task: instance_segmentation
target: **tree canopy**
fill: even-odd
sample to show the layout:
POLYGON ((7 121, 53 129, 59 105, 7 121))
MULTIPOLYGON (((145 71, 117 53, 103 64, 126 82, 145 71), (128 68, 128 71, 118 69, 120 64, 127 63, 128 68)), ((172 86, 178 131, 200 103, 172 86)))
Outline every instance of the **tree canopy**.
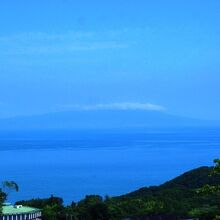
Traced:
POLYGON ((121 220, 125 218, 137 219, 141 216, 145 219, 155 219, 155 215, 162 219, 169 219, 194 217, 209 220, 213 220, 216 216, 220 215, 220 197, 218 193, 198 193, 198 190, 203 188, 206 184, 210 187, 218 187, 220 184, 220 176, 212 174, 217 171, 216 167, 201 167, 185 173, 159 186, 145 187, 128 194, 121 196, 112 198, 107 196, 104 198, 98 195, 90 195, 78 202, 73 202, 69 206, 64 206, 61 198, 55 197, 51 197, 47 199, 37 199, 26 201, 21 201, 17 203, 32 206, 43 209, 44 219, 55 219, 60 220, 64 219, 79 220, 121 220))
POLYGON ((0 185, 2 185, 0 189, 0 213, 2 213, 2 208, 3 204, 6 200, 7 196, 11 191, 15 190, 16 192, 19 191, 19 188, 16 182, 12 181, 5 181, 0 185))

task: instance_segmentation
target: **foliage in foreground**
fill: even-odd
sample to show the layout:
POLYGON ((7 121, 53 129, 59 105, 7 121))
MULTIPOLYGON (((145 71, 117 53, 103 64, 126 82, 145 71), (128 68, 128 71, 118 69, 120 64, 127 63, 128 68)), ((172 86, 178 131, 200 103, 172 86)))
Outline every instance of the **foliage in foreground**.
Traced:
MULTIPOLYGON (((35 199, 27 201, 21 201, 16 203, 43 209, 43 219, 50 220, 64 219, 79 220, 120 220, 126 217, 149 216, 153 216, 157 215, 162 216, 175 216, 176 219, 191 217, 208 220, 219 219, 218 214, 220 217, 220 195, 218 191, 214 193, 203 193, 204 186, 214 189, 218 189, 220 182, 220 178, 218 175, 211 175, 213 171, 213 168, 207 167, 202 167, 188 172, 178 177, 159 186, 146 187, 123 196, 110 198, 110 197, 103 198, 98 195, 93 195, 87 196, 82 200, 77 203, 72 202, 72 204, 67 206, 63 206, 63 200, 60 198, 52 196, 47 199, 35 199)), ((215 161, 216 165, 214 169, 215 174, 218 170, 219 162, 215 161)))
POLYGON ((3 189, 0 189, 0 215, 2 212, 2 206, 6 198, 6 194, 1 190, 3 189))
POLYGON ((0 214, 2 214, 2 208, 3 204, 6 200, 7 196, 10 192, 15 190, 17 193, 19 190, 19 188, 16 182, 12 181, 6 181, 2 182, 1 187, 3 188, 0 188, 0 214))

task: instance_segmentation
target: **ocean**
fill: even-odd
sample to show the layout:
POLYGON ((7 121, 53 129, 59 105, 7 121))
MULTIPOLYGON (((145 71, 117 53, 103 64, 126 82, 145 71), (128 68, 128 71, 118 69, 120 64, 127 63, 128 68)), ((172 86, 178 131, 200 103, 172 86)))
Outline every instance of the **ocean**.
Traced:
POLYGON ((63 131, 19 132, 0 132, 0 181, 8 180, 12 180, 17 182, 20 188, 19 192, 10 192, 8 199, 9 202, 14 202, 19 200, 35 198, 44 198, 52 195, 62 197, 64 200, 65 204, 78 201, 88 194, 95 194, 113 196, 121 195, 146 186, 157 185, 169 180, 191 169, 203 166, 208 166, 213 165, 213 159, 220 157, 220 128, 195 128, 143 129, 113 130, 108 130, 104 131, 96 130, 63 131))

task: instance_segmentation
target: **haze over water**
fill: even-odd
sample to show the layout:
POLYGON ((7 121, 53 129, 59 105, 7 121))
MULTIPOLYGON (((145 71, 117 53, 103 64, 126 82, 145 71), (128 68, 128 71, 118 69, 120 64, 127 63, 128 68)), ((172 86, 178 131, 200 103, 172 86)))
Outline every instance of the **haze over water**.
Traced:
POLYGON ((146 129, 121 131, 117 130, 101 131, 77 131, 28 133, 22 136, 13 134, 9 140, 10 135, 1 133, 0 138, 0 167, 1 179, 6 180, 14 180, 19 184, 20 188, 19 194, 14 192, 9 195, 9 201, 13 202, 19 200, 50 196, 51 194, 63 197, 65 202, 78 201, 88 194, 96 194, 114 196, 124 194, 145 186, 160 184, 190 169, 206 165, 212 165, 213 159, 219 157, 220 135, 220 128, 186 128, 184 129, 164 129, 152 130, 146 129))

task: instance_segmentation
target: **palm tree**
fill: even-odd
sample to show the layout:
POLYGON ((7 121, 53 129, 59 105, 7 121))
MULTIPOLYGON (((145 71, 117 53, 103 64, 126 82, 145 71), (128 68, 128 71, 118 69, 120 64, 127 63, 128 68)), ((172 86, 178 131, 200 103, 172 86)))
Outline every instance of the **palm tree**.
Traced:
POLYGON ((13 181, 6 181, 2 182, 2 188, 4 192, 8 195, 11 191, 14 191, 18 192, 19 191, 19 187, 17 183, 13 181))
POLYGON ((11 191, 15 191, 18 192, 19 190, 18 184, 16 182, 12 181, 5 181, 0 185, 2 185, 0 189, 0 212, 1 214, 3 204, 5 201, 7 197, 10 193, 11 191))

